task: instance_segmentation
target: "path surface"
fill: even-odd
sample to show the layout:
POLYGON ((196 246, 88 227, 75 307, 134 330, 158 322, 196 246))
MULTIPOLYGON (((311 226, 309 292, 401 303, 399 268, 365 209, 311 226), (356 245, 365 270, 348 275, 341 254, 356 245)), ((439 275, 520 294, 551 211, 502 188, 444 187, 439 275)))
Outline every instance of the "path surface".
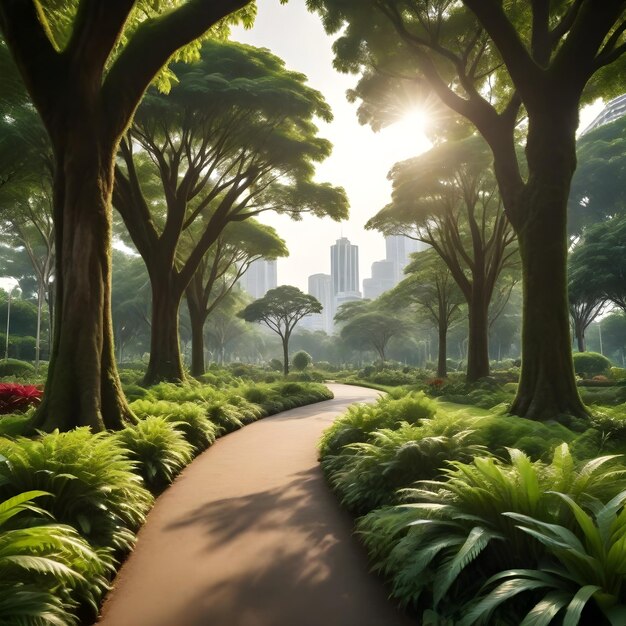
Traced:
POLYGON ((407 626, 412 623, 388 602, 380 580, 369 574, 365 552, 352 536, 352 519, 341 509, 325 484, 316 459, 316 444, 323 430, 352 403, 373 401, 378 393, 369 389, 330 384, 336 399, 285 412, 250 425, 219 440, 184 471, 173 486, 160 497, 139 534, 137 546, 116 579, 114 589, 105 603, 99 626, 407 626))

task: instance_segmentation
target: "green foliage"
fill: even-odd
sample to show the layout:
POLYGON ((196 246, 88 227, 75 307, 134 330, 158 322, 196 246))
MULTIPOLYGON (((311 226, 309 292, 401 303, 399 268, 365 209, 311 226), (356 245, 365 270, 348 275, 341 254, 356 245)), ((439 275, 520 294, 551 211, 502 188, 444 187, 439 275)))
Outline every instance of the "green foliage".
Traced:
MULTIPOLYGON (((519 514, 537 520, 537 524, 575 525, 578 516, 562 497, 556 497, 551 490, 557 490, 575 501, 593 504, 614 497, 623 485, 624 470, 616 468, 613 457, 605 457, 577 464, 565 444, 557 448, 551 463, 532 462, 518 450, 510 450, 510 463, 504 463, 490 457, 478 457, 470 464, 455 462, 445 471, 447 481, 425 483, 422 487, 405 491, 406 505, 376 510, 360 520, 359 529, 377 569, 386 575, 392 583, 392 595, 404 604, 444 611, 447 617, 463 617, 479 592, 481 583, 486 577, 511 569, 537 568, 547 550, 533 535, 516 528, 519 514)), ((513 617, 513 624, 522 621, 513 617)))
POLYGON ((131 404, 131 409, 140 418, 145 418, 151 416, 161 416, 174 425, 184 436, 186 441, 193 446, 194 455, 210 447, 215 440, 217 428, 207 417, 205 409, 200 405, 190 402, 179 403, 162 400, 158 401, 138 400, 131 404))
POLYGON ((136 426, 130 426, 113 435, 125 449, 129 451, 129 455, 137 464, 138 470, 146 484, 153 493, 158 493, 171 483, 179 472, 191 461, 193 454, 193 446, 185 440, 184 436, 175 423, 162 416, 150 416, 138 422, 136 426))
POLYGON ((350 407, 345 415, 335 421, 331 427, 325 431, 320 443, 320 452, 322 457, 332 454, 337 454, 345 445, 355 443, 368 441, 374 431, 383 428, 398 429, 404 421, 409 424, 417 424, 420 420, 432 417, 436 411, 436 404, 422 392, 415 392, 398 399, 388 396, 379 398, 375 405, 355 405, 350 407))
POLYGON ((342 457, 327 456, 321 465, 330 476, 330 483, 337 492, 345 506, 354 511, 364 513, 381 506, 398 503, 401 499, 396 490, 409 486, 417 480, 441 478, 446 463, 450 461, 469 461, 475 456, 484 452, 484 447, 473 444, 472 431, 460 431, 450 435, 428 436, 428 428, 404 423, 397 429, 380 429, 373 432, 370 441, 350 444, 344 447, 342 457))
POLYGON ((110 567, 79 535, 73 527, 54 523, 45 510, 35 505, 34 500, 50 495, 43 491, 32 490, 18 494, 0 502, 0 622, 7 625, 32 625, 47 624, 55 626, 73 625, 78 623, 76 612, 80 605, 90 610, 92 619, 96 616, 100 598, 108 588, 107 577, 110 573, 110 567))
POLYGON ((272 370, 280 372, 283 370, 283 364, 281 360, 274 358, 269 361, 269 366, 272 370))
POLYGON ((302 350, 297 352, 292 358, 292 364, 295 369, 302 371, 312 364, 312 359, 311 355, 306 352, 302 350))
POLYGON ((53 495, 40 498, 39 504, 51 513, 59 522, 73 526, 95 547, 112 548, 120 554, 129 550, 134 546, 135 532, 144 520, 147 511, 152 503, 152 496, 144 489, 141 479, 135 474, 135 464, 127 458, 125 451, 115 437, 105 433, 94 435, 86 427, 65 433, 53 432, 34 440, 19 438, 15 440, 0 439, 0 454, 4 458, 0 464, 0 497, 11 497, 27 490, 43 490, 53 495))
POLYGON ((0 377, 23 377, 33 375, 35 371, 34 366, 28 362, 15 359, 4 359, 0 361, 0 377))
POLYGON ((622 590, 626 559, 624 540, 626 533, 626 510, 623 505, 626 498, 625 490, 605 504, 597 502, 586 511, 568 495, 553 491, 569 508, 575 519, 574 529, 558 524, 547 523, 530 516, 509 512, 503 514, 519 524, 517 528, 531 536, 546 548, 548 556, 541 568, 505 570, 486 581, 482 593, 489 592, 469 609, 458 626, 470 626, 478 621, 485 623, 499 606, 521 593, 532 592, 534 597, 539 590, 548 592, 525 616, 523 624, 551 624, 557 615, 563 614, 563 624, 574 626, 582 622, 585 608, 593 602, 612 626, 617 626, 626 622, 626 598, 622 590))
POLYGON ((593 352, 582 352, 573 354, 574 366, 575 372, 585 377, 589 378, 595 375, 600 375, 607 374, 611 365, 610 360, 601 354, 593 352))

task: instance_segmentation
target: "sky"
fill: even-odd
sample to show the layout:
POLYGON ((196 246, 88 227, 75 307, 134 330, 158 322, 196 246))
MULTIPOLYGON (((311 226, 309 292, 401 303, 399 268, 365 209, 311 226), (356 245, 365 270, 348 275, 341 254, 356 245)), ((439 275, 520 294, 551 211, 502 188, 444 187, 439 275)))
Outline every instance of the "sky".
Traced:
MULTIPOLYGON (((307 292, 307 276, 316 273, 330 273, 330 246, 342 235, 359 247, 360 282, 371 275, 371 263, 385 257, 384 238, 380 233, 363 229, 365 222, 389 202, 391 189, 387 174, 393 163, 425 152, 431 146, 423 131, 424 120, 408 110, 406 119, 375 134, 369 127, 359 125, 356 115, 358 105, 347 103, 345 91, 355 85, 358 77, 339 73, 333 69, 332 38, 326 35, 318 15, 307 12, 303 0, 293 0, 282 6, 279 0, 257 0, 258 16, 252 30, 235 29, 231 38, 245 43, 269 49, 284 60, 288 69, 299 71, 307 75, 311 86, 322 92, 333 110, 334 120, 329 124, 319 122, 320 134, 334 144, 333 154, 317 168, 317 179, 345 187, 350 203, 350 219, 339 223, 327 218, 323 219, 307 216, 296 222, 285 216, 267 215, 262 220, 276 228, 280 236, 286 240, 290 253, 288 258, 278 260, 278 284, 292 284, 307 292)), ((582 111, 580 128, 585 128, 603 107, 599 102, 582 111)))
POLYGON ((345 96, 346 90, 356 85, 357 77, 338 73, 332 67, 332 39, 326 35, 318 16, 307 12, 303 0, 293 0, 282 6, 278 0, 258 0, 258 15, 254 28, 250 30, 236 29, 231 38, 252 45, 269 48, 286 62, 287 68, 307 74, 310 85, 322 92, 333 110, 334 120, 329 124, 319 122, 320 134, 334 144, 333 154, 317 168, 317 180, 344 187, 350 200, 350 219, 339 223, 328 218, 320 219, 308 215, 296 222, 285 216, 267 215, 260 220, 273 225, 288 244, 290 257, 278 260, 278 284, 293 284, 306 292, 308 276, 315 273, 330 273, 330 246, 343 235, 359 247, 360 280, 371 276, 371 264, 385 257, 384 238, 379 232, 364 230, 364 223, 389 202, 391 186, 386 176, 393 163, 424 152, 431 145, 421 129, 421 120, 414 117, 377 133, 359 124, 356 115, 357 105, 348 103, 345 96))

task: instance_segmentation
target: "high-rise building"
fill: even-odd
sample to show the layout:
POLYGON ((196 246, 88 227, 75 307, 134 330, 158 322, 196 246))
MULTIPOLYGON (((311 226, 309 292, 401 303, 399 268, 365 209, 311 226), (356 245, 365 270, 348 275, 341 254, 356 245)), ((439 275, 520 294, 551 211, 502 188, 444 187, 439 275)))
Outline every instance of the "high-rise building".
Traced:
POLYGON ((255 299, 263 297, 269 290, 277 287, 277 264, 275 260, 258 259, 252 262, 245 273, 238 281, 240 286, 255 299))
POLYGON ((343 237, 337 240, 335 244, 331 246, 331 275, 333 295, 332 315, 333 319, 338 308, 343 304, 347 302, 362 299, 361 292, 360 293, 358 246, 351 244, 347 238, 343 237))
POLYGON ((377 298, 385 292, 393 288, 397 284, 395 278, 395 265, 392 261, 386 260, 374 262, 371 267, 371 278, 363 279, 363 297, 372 300, 377 298))
POLYGON ((309 276, 308 281, 308 293, 316 298, 322 305, 322 312, 318 314, 312 314, 303 319, 303 325, 312 330, 322 330, 330 334, 333 329, 333 318, 334 300, 331 275, 319 273, 309 276))
POLYGON ((626 115, 626 94, 622 94, 607 103, 603 110, 600 113, 581 134, 582 135, 586 134, 598 127, 609 123, 625 115, 626 115))
POLYGON ((359 289, 358 246, 351 244, 347 238, 343 237, 337 240, 335 244, 331 246, 331 275, 334 294, 345 293, 360 294, 359 289))
POLYGON ((423 243, 402 235, 394 235, 385 237, 386 251, 386 260, 394 264, 393 272, 394 286, 400 282, 404 276, 403 270, 408 264, 412 253, 424 250, 429 246, 423 243))

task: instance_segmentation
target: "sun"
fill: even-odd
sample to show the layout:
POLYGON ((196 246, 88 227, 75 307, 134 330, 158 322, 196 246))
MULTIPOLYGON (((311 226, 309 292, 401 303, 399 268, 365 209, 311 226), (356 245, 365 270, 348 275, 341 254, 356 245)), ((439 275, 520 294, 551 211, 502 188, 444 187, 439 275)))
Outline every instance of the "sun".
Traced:
POLYGON ((394 123, 385 128, 383 132, 388 152, 393 156, 394 162, 416 156, 430 149, 432 144, 427 135, 430 123, 429 113, 422 108, 410 108, 394 123))

